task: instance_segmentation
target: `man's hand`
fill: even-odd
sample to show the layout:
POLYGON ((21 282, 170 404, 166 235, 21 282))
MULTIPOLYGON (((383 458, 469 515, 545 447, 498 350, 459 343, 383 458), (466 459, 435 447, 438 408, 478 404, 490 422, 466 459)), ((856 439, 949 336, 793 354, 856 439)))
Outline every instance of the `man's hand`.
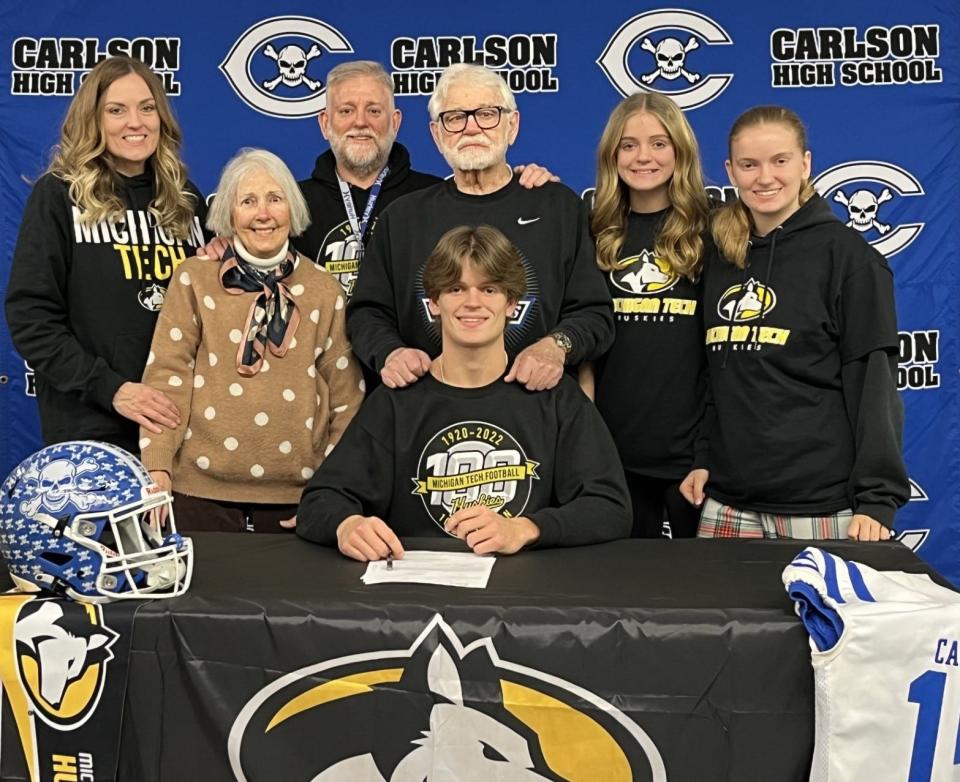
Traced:
POLYGON ((181 420, 179 410, 171 399, 164 393, 141 383, 128 381, 121 385, 113 397, 112 403, 115 410, 121 415, 137 423, 157 435, 162 432, 161 426, 172 429, 179 425, 181 420))
MULTIPOLYGON (((172 483, 170 474, 168 472, 159 470, 153 470, 148 472, 154 486, 148 488, 148 493, 156 493, 162 491, 172 495, 172 483)), ((165 523, 167 515, 168 506, 164 506, 152 509, 150 512, 150 524, 152 528, 157 529, 161 528, 165 523)))
POLYGON ((229 244, 227 240, 220 236, 216 236, 205 246, 197 250, 196 256, 201 259, 217 261, 221 260, 229 244))
POLYGON ((705 499, 704 488, 708 481, 709 477, 709 472, 705 469, 699 468, 691 470, 681 483, 679 487, 679 491, 686 500, 695 507, 700 507, 705 499))
POLYGON ((514 166, 513 172, 520 174, 519 180, 519 184, 528 189, 540 187, 549 182, 561 182, 560 178, 552 173, 547 169, 536 164, 528 164, 514 166))
POLYGON ((503 379, 507 382, 518 382, 524 385, 528 390, 535 391, 550 389, 557 385, 563 374, 566 355, 564 350, 558 345, 552 337, 547 336, 530 345, 518 354, 508 375, 503 379))
POLYGON ((359 515, 351 515, 337 527, 338 548, 344 555, 363 562, 373 561, 385 559, 391 552, 395 559, 401 559, 405 553, 397 536, 383 520, 375 516, 367 517, 359 515))
POLYGON ((448 519, 445 525, 447 531, 464 540, 477 555, 494 553, 511 554, 515 553, 539 537, 540 531, 536 524, 525 517, 507 518, 484 506, 474 506, 458 510, 448 519))
POLYGON ((402 347, 396 349, 389 354, 380 373, 383 383, 390 388, 403 388, 415 382, 429 370, 432 362, 429 356, 425 352, 411 348, 402 347))
POLYGON ((294 516, 289 519, 279 521, 279 526, 285 529, 295 529, 297 524, 297 518, 295 514, 294 516))
POLYGON ((885 541, 890 539, 890 530, 879 522, 868 515, 862 514, 855 514, 848 527, 847 533, 847 537, 852 540, 867 541, 885 541))

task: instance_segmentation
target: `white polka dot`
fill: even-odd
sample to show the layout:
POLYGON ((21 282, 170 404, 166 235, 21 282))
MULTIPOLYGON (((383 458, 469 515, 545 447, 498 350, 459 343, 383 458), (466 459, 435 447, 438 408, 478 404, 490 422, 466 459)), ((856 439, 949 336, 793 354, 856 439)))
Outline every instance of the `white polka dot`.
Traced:
POLYGON ((185 430, 184 437, 185 440, 189 440, 193 435, 192 431, 189 427, 185 430))
POLYGON ((188 362, 188 368, 192 370, 195 366, 195 361, 191 358, 188 362))
POLYGON ((148 365, 152 364, 155 360, 155 355, 153 351, 150 351, 146 363, 148 365))
POLYGON ((152 442, 150 438, 145 437, 139 440, 138 444, 141 450, 149 446, 152 442))
POLYGON ((264 412, 259 412, 254 418, 255 423, 259 426, 265 426, 269 421, 269 416, 264 412))
POLYGON ((183 382, 182 378, 175 375, 171 375, 168 380, 168 384, 173 387, 178 387, 182 386, 183 382))
POLYGON ((312 431, 314 422, 314 418, 313 417, 309 417, 305 422, 305 426, 307 429, 312 431))
POLYGON ((314 474, 314 470, 309 467, 304 467, 301 471, 302 476, 305 480, 309 480, 314 474))
POLYGON ((270 363, 266 360, 264 359, 262 363, 261 370, 261 372, 268 372, 270 369, 270 363))
POLYGON ((329 456, 329 455, 332 451, 334 449, 334 445, 329 443, 324 452, 324 457, 329 456))
POLYGON ((205 470, 209 468, 210 462, 209 458, 205 456, 199 456, 196 460, 196 464, 200 469, 205 470))
POLYGON ((169 334, 171 339, 176 342, 182 340, 183 334, 181 330, 176 327, 170 329, 169 334))
POLYGON ((365 380, 362 377, 359 382, 359 389, 361 392, 365 392, 366 388, 365 380))
POLYGON ((332 345, 333 341, 332 337, 328 337, 324 345, 324 350, 328 350, 332 345))
POLYGON ((314 357, 316 358, 320 356, 323 351, 323 348, 319 347, 315 347, 314 352, 314 357))
POLYGON ((341 405, 334 408, 333 412, 338 414, 343 412, 347 410, 348 409, 348 405, 341 405))
POLYGON ((318 309, 313 309, 310 314, 309 317, 312 322, 316 324, 319 321, 320 313, 318 309))
POLYGON ((212 406, 208 406, 204 411, 204 417, 208 420, 212 420, 215 418, 216 414, 215 408, 212 406))
POLYGON ((343 370, 347 368, 349 364, 349 360, 346 356, 342 356, 337 359, 336 363, 336 367, 341 370, 343 370))
POLYGON ((181 284, 186 285, 191 285, 191 279, 189 275, 186 271, 182 271, 179 276, 179 280, 181 284))
POLYGON ((343 309, 344 303, 343 297, 338 295, 335 304, 335 310, 339 310, 343 309))
POLYGON ((211 367, 216 366, 218 362, 218 358, 216 354, 211 352, 208 356, 208 362, 211 367))
POLYGON ((214 299, 210 296, 206 294, 203 299, 204 306, 211 310, 215 310, 216 306, 214 299))
POLYGON ((301 284, 296 284, 290 288, 291 294, 295 296, 299 296, 303 294, 304 290, 304 286, 301 284))
POLYGON ((191 318, 192 322, 195 326, 198 325, 198 321, 196 315, 192 313, 191 318))
POLYGON ((316 370, 315 368, 312 364, 307 367, 307 373, 310 378, 316 377, 316 370))
POLYGON ((257 464, 253 464, 250 468, 250 473, 255 477, 262 477, 264 474, 264 469, 261 465, 257 464))
POLYGON ((317 394, 315 396, 315 403, 319 408, 320 402, 320 396, 321 395, 317 394))
POLYGON ((233 396, 238 397, 243 394, 243 387, 238 383, 234 383, 229 386, 229 393, 233 396))
POLYGON ((293 390, 289 388, 283 389, 282 395, 283 399, 289 402, 295 400, 296 396, 293 390))
POLYGON ((223 442, 224 447, 229 451, 233 451, 237 449, 239 444, 236 438, 232 437, 227 437, 223 442))
POLYGON ((278 448, 281 453, 288 454, 292 451, 292 444, 288 441, 284 441, 279 444, 278 448))
POLYGON ((200 388, 204 386, 205 380, 202 375, 195 375, 193 382, 194 388, 200 388))
POLYGON ((242 332, 238 329, 232 329, 229 334, 229 340, 235 344, 239 344, 243 337, 242 332))
POLYGON ((297 345, 297 340, 295 337, 291 339, 289 346, 290 350, 294 349, 297 345))

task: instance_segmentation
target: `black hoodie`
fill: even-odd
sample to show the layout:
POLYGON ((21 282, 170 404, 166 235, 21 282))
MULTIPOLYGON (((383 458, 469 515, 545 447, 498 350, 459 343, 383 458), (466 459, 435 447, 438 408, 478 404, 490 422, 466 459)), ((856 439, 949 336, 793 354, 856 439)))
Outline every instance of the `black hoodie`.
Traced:
MULTIPOLYGON (((359 263, 357 259, 356 244, 343 202, 336 174, 336 162, 333 151, 329 149, 318 157, 311 178, 299 182, 310 212, 311 224, 302 235, 293 239, 296 249, 322 267, 333 273, 347 291, 348 296, 352 295, 359 263), (336 265, 327 266, 330 261, 336 265)), ((374 231, 378 217, 386 206, 399 197, 439 182, 440 177, 412 170, 408 151, 401 143, 394 142, 388 160, 389 173, 385 178, 363 240, 368 243, 374 231)), ((350 189, 358 219, 362 216, 371 190, 350 185, 350 189)))
POLYGON ((190 240, 181 241, 156 228, 147 208, 154 196, 153 174, 150 170, 136 177, 118 177, 118 185, 128 206, 123 222, 80 223, 65 182, 51 173, 39 178, 26 204, 15 249, 6 298, 6 316, 13 344, 36 373, 36 390, 43 436, 47 444, 76 439, 105 440, 137 453, 137 424, 118 415, 111 406, 114 395, 124 382, 141 380, 155 325, 169 281, 177 265, 204 244, 205 201, 192 183, 187 185, 197 202, 190 240))
POLYGON ((891 527, 896 508, 905 504, 910 492, 901 452, 902 405, 896 391, 897 332, 892 273, 884 258, 858 235, 841 224, 823 198, 816 195, 765 237, 752 237, 745 269, 740 270, 712 249, 705 268, 703 314, 713 406, 709 412, 709 496, 730 506, 762 512, 807 515, 831 513, 849 507, 891 527))

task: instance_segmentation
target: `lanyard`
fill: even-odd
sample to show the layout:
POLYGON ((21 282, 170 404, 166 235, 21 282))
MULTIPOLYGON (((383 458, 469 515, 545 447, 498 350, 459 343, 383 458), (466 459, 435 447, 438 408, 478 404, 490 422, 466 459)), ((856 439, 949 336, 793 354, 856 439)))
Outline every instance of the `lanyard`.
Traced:
POLYGON ((360 247, 362 248, 364 236, 371 216, 378 198, 382 184, 389 172, 389 167, 385 166, 378 175, 372 186, 362 218, 358 221, 355 207, 348 183, 343 180, 337 171, 337 177, 342 197, 343 204, 353 233, 357 240, 360 247))

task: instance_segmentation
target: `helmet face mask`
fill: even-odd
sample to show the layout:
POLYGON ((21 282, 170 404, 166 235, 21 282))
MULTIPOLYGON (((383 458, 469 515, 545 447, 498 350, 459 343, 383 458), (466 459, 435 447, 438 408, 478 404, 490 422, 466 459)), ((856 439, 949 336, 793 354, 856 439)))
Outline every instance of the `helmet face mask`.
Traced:
POLYGON ((0 491, 0 549, 13 579, 21 588, 33 591, 43 589, 85 601, 172 597, 186 593, 192 576, 192 541, 177 534, 169 493, 157 491, 143 466, 132 455, 112 445, 92 442, 72 442, 50 446, 29 457, 10 474, 0 491), (164 531, 150 522, 165 512, 164 531))

